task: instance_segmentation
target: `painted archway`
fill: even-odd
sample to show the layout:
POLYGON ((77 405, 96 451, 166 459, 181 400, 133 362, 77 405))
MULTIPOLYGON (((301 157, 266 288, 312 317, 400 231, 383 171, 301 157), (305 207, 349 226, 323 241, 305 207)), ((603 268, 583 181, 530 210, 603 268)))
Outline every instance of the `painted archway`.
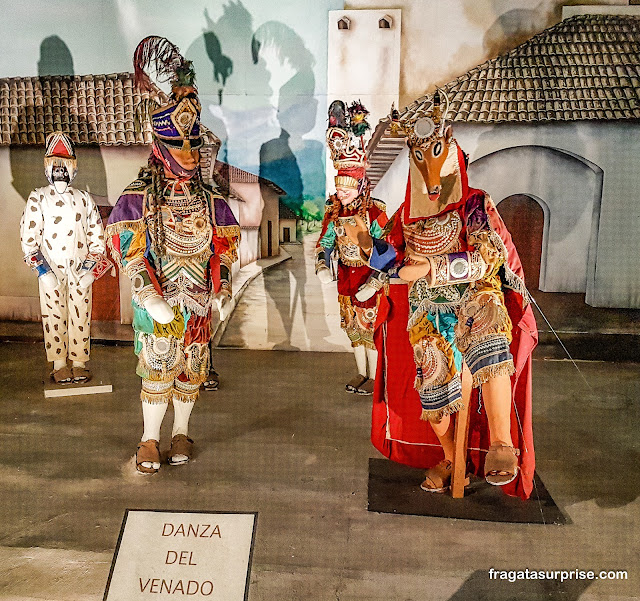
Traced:
POLYGON ((517 194, 503 199, 498 205, 498 210, 511 235, 521 261, 524 271, 526 284, 531 291, 538 290, 541 272, 541 265, 545 220, 545 213, 542 206, 532 197, 522 194, 517 194))
POLYGON ((517 146, 503 149, 477 159, 469 165, 469 179, 473 186, 487 190, 499 207, 502 200, 517 195, 525 195, 533 199, 542 207, 545 218, 541 255, 539 289, 548 292, 588 292, 593 289, 598 226, 602 191, 602 170, 596 165, 579 156, 555 148, 540 146, 517 146))

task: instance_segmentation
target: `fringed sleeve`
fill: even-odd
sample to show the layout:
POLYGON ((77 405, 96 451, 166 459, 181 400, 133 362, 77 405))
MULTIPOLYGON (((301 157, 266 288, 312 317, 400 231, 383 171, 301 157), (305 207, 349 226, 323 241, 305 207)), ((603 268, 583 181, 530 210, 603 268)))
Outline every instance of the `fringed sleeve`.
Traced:
POLYGON ((215 294, 222 293, 230 298, 232 294, 232 264, 238 260, 238 251, 241 235, 240 227, 228 204, 223 197, 208 191, 212 212, 214 232, 212 239, 212 248, 213 254, 209 263, 213 286, 215 294))
POLYGON ((144 192, 129 192, 125 190, 111 213, 106 230, 107 244, 115 261, 119 264, 123 272, 132 280, 132 298, 138 306, 142 307, 145 301, 154 296, 161 296, 160 288, 154 271, 145 256, 147 249, 147 236, 146 225, 143 218, 143 210, 144 192))

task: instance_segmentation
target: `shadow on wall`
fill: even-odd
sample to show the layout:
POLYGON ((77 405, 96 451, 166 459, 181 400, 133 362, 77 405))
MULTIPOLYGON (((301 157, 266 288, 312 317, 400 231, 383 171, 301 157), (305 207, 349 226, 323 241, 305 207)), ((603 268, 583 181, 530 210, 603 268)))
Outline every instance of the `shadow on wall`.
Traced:
MULTIPOLYGON (((483 41, 484 50, 486 58, 493 58, 509 51, 545 29, 554 25, 562 20, 562 7, 574 5, 601 5, 603 0, 550 0, 538 2, 531 8, 520 8, 509 10, 501 14, 505 3, 501 0, 493 0, 491 6, 495 15, 499 15, 491 26, 487 28, 483 41)), ((463 7, 469 19, 473 22, 480 20, 484 9, 476 0, 463 0, 463 7)))
MULTIPOLYGON (((76 146, 79 170, 78 175, 72 184, 75 188, 89 190, 99 204, 106 204, 107 186, 105 166, 98 145, 96 124, 89 121, 86 116, 78 113, 73 86, 58 86, 59 95, 50 94, 42 97, 42 105, 36 104, 35 99, 19 107, 17 115, 12 119, 11 130, 10 162, 13 187, 25 201, 32 190, 47 184, 44 172, 43 160, 44 154, 44 139, 39 139, 26 133, 35 131, 36 126, 45 136, 55 130, 60 130, 74 138, 73 131, 86 132, 88 139, 94 143, 90 146, 76 146)), ((57 36, 51 36, 42 40, 38 65, 38 77, 59 76, 72 77, 74 73, 73 60, 71 53, 64 41, 57 36)), ((52 93, 56 87, 51 86, 52 93)))
POLYGON ((528 601, 577 601, 592 582, 588 580, 566 580, 562 583, 559 579, 515 580, 518 571, 512 570, 508 571, 505 578, 500 578, 501 572, 494 572, 495 576, 491 578, 489 570, 477 570, 464 582, 462 586, 448 601, 512 601, 517 598, 524 599, 528 601), (513 581, 508 581, 510 576, 513 581))
POLYGON ((252 15, 240 1, 230 1, 224 5, 222 15, 215 22, 205 9, 203 34, 192 43, 185 54, 196 65, 199 92, 203 107, 203 122, 222 140, 221 159, 274 182, 288 193, 283 202, 299 214, 305 200, 314 199, 323 204, 324 184, 323 145, 317 141, 303 140, 303 136, 313 130, 317 115, 317 101, 315 97, 314 58, 299 35, 283 22, 271 21, 254 30, 252 15))

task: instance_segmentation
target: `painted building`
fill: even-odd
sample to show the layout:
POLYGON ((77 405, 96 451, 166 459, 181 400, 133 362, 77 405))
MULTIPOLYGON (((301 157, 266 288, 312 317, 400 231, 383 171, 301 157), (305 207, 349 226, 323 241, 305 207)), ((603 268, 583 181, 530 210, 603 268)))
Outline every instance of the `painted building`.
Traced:
MULTIPOLYGON (((106 75, 20 77, 0 79, 0 204, 4 218, 0 223, 0 235, 3 241, 3 259, 0 263, 0 319, 39 320, 39 306, 37 282, 30 269, 23 263, 19 237, 19 222, 30 190, 47 184, 43 167, 43 157, 46 134, 57 129, 67 132, 77 145, 79 172, 73 186, 91 191, 105 220, 124 188, 136 178, 140 166, 146 163, 152 138, 149 124, 140 132, 134 126, 135 107, 146 96, 135 89, 131 72, 106 75)), ((265 205, 277 216, 279 195, 285 193, 272 183, 238 169, 215 160, 220 141, 213 133, 204 128, 205 144, 201 150, 201 165, 204 181, 220 183, 227 194, 227 200, 242 229, 242 240, 239 251, 240 264, 234 264, 234 270, 261 257, 259 234, 265 205)), ((104 276, 94 286, 94 319, 104 321, 114 320, 128 323, 132 319, 128 278, 104 276)), ((163 100, 163 93, 157 89, 158 99, 163 100)))
POLYGON ((279 202, 279 237, 280 243, 289 243, 296 242, 297 238, 297 230, 299 219, 297 215, 287 206, 283 202, 279 202))
MULTIPOLYGON (((506 54, 475 67, 443 87, 451 103, 449 117, 454 122, 454 136, 470 158, 469 185, 487 190, 503 213, 528 214, 526 238, 532 249, 521 254, 531 264, 529 286, 548 292, 584 292, 587 304, 602 307, 640 308, 640 278, 629 275, 640 273, 640 211, 640 174, 637 168, 640 144, 640 16, 607 14, 583 14, 572 16, 538 34, 506 54), (537 227, 539 240, 530 239, 537 227)), ((390 214, 403 200, 409 163, 404 140, 390 137, 388 131, 381 137, 373 154, 370 176, 376 185, 375 194, 386 201, 390 214)), ((400 111, 403 117, 428 109, 429 99, 422 97, 400 111)))

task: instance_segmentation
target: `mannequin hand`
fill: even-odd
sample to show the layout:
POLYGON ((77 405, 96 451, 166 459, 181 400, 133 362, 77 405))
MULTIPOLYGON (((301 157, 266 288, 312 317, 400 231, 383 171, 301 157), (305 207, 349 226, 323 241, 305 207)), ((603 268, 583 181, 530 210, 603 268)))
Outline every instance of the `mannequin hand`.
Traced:
POLYGON ((51 271, 43 275, 38 278, 43 287, 48 290, 52 290, 58 285, 58 281, 56 275, 51 271))
POLYGON ((357 225, 354 226, 348 223, 344 223, 345 233, 349 239, 367 253, 370 251, 373 245, 373 241, 366 224, 360 216, 356 215, 354 218, 357 225))
POLYGON ((402 279, 407 282, 412 282, 425 277, 429 274, 430 270, 430 262, 422 262, 415 265, 406 265, 398 271, 398 276, 402 279))
POLYGON ((371 286, 365 284, 355 295, 355 297, 358 301, 363 302, 367 301, 375 295, 376 289, 371 286))
POLYGON ((330 269, 326 267, 322 267, 318 270, 317 275, 319 279, 322 284, 330 284, 333 280, 330 269))
POLYGON ((225 321, 231 313, 232 307, 229 297, 225 294, 217 297, 215 299, 220 319, 221 322, 225 321))
POLYGON ((155 321, 161 324, 168 324, 174 320, 174 312, 167 302, 159 296, 153 296, 146 300, 142 305, 152 318, 155 321))
POLYGON ((92 272, 88 271, 81 276, 78 282, 79 286, 84 289, 89 288, 92 284, 94 282, 95 278, 92 272))

